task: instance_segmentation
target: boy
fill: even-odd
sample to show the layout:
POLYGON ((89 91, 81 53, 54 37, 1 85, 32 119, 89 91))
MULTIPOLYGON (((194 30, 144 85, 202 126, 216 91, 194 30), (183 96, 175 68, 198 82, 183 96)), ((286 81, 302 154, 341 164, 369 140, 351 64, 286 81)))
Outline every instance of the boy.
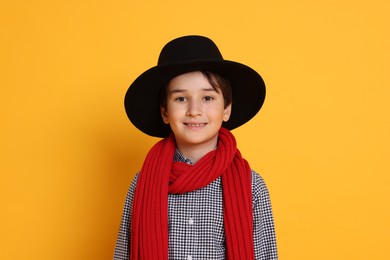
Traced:
POLYGON ((257 72, 243 64, 223 59, 216 45, 210 39, 200 36, 186 36, 175 39, 164 46, 159 58, 158 65, 146 71, 135 80, 126 94, 125 106, 128 117, 137 128, 149 135, 163 138, 149 152, 139 173, 133 180, 128 193, 114 255, 114 259, 250 259, 277 259, 277 254, 272 212, 267 189, 261 177, 251 169, 237 148, 235 138, 229 131, 247 122, 261 109, 265 96, 265 86, 261 77, 257 72))

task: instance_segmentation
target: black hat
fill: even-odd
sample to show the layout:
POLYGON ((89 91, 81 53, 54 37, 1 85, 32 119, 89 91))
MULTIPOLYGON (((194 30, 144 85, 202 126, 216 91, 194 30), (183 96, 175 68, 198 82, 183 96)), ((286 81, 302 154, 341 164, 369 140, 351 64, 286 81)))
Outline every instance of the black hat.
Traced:
POLYGON ((139 76, 130 86, 125 97, 125 106, 126 112, 131 122, 141 131, 151 136, 160 137, 167 137, 171 131, 170 126, 164 123, 161 116, 160 107, 160 92, 172 78, 185 73, 193 71, 207 71, 214 72, 229 80, 232 90, 232 109, 230 117, 227 122, 223 122, 222 126, 230 130, 238 127, 245 123, 255 116, 260 109, 265 99, 265 85, 263 80, 259 74, 251 68, 243 64, 234 61, 224 60, 218 48, 214 42, 208 38, 201 36, 185 36, 173 40, 165 45, 160 54, 158 61, 158 65, 151 68, 139 76))

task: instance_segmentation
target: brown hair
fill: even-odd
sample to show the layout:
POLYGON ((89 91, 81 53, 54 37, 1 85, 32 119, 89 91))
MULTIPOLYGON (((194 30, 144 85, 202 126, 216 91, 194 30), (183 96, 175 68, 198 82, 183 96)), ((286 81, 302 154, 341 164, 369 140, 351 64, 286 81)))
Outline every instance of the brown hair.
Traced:
MULTIPOLYGON (((225 78, 218 74, 214 72, 206 71, 201 71, 204 76, 205 76, 212 87, 217 93, 221 93, 218 91, 221 91, 224 99, 224 106, 225 108, 232 103, 232 92, 230 82, 225 78)), ((164 108, 165 110, 167 107, 167 90, 169 83, 169 81, 164 88, 162 88, 160 95, 160 106, 164 108)))

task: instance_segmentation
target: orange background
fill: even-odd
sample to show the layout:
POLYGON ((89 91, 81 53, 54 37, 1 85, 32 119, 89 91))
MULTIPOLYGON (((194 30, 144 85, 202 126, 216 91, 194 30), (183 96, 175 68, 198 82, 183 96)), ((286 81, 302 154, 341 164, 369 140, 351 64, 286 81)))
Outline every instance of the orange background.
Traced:
POLYGON ((157 139, 146 136, 136 130, 127 119, 123 106, 123 98, 129 84, 142 72, 155 64, 162 46, 173 38, 188 34, 208 35, 218 44, 225 58, 242 62, 258 70, 267 83, 267 97, 263 108, 257 117, 244 126, 234 131, 241 151, 254 169, 262 174, 270 190, 274 211, 280 259, 390 259, 388 247, 390 230, 390 168, 389 164, 390 130, 390 43, 389 24, 390 2, 383 0, 307 1, 204 1, 126 1, 120 0, 20 1, 0 2, 1 41, 0 56, 1 69, 0 92, 0 259, 111 259, 127 189, 134 173, 139 170, 146 152, 157 139))

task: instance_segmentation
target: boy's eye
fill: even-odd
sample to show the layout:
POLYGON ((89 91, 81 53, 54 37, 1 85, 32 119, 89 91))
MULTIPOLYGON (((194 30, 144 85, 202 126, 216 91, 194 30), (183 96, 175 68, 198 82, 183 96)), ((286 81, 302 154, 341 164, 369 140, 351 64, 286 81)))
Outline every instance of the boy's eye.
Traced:
POLYGON ((204 99, 206 101, 210 101, 214 99, 213 97, 209 96, 205 96, 204 99))
POLYGON ((186 98, 184 97, 178 97, 174 100, 181 102, 187 101, 186 100, 186 98))

